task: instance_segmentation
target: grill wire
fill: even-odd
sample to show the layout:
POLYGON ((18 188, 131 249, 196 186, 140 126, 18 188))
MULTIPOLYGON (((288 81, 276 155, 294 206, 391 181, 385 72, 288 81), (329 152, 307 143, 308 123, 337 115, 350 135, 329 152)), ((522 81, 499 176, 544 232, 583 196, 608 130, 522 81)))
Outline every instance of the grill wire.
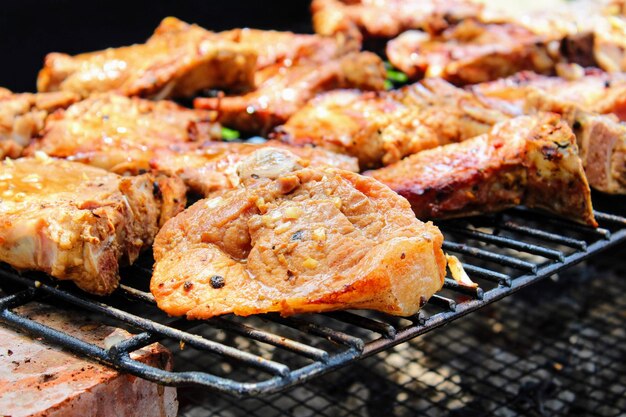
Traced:
MULTIPOLYGON (((243 318, 229 316, 203 321, 168 318, 156 308, 147 289, 152 261, 147 255, 123 273, 123 286, 114 295, 104 298, 92 297, 73 290, 72 285, 49 280, 42 274, 17 274, 7 266, 0 267, 1 283, 8 295, 0 298, 0 320, 12 326, 87 357, 95 359, 135 375, 169 385, 191 385, 205 389, 197 396, 217 401, 215 394, 206 394, 206 388, 236 396, 264 395, 290 388, 379 352, 385 352, 374 362, 356 363, 355 367, 369 373, 381 367, 373 365, 386 358, 382 367, 395 366, 399 376, 406 369, 421 365, 413 360, 428 351, 429 334, 410 345, 395 346, 496 301, 532 283, 573 265, 599 251, 626 240, 626 218, 597 212, 600 228, 593 229, 518 207, 501 214, 439 223, 446 237, 445 250, 461 258, 468 273, 479 285, 478 289, 460 287, 448 278, 443 290, 430 299, 418 316, 399 318, 373 312, 344 312, 304 315, 286 319, 274 314, 243 318), (33 300, 90 313, 95 321, 127 328, 134 336, 106 349, 85 342, 36 322, 19 313, 19 307, 33 300), (174 352, 175 372, 163 371, 131 359, 129 353, 158 340, 174 352)), ((412 402, 420 386, 438 396, 447 396, 446 391, 418 375, 413 375, 412 379, 396 383, 412 402), (411 381, 418 385, 415 391, 402 389, 411 381)), ((453 353, 464 345, 458 342, 473 336, 453 326, 449 331, 454 335, 437 345, 436 351, 453 353)), ((472 362, 462 366, 488 371, 482 360, 493 354, 479 349, 477 353, 459 356, 472 362)), ((508 314, 509 308, 522 318, 532 317, 535 308, 518 311, 509 299, 497 304, 508 314)), ((351 372, 340 371, 329 375, 331 381, 338 380, 337 389, 349 387, 351 372)), ((460 384, 457 369, 450 368, 449 374, 433 377, 436 381, 460 384)), ((503 362, 487 375, 496 375, 505 368, 515 369, 514 362, 503 362)), ((369 385, 384 378, 372 375, 367 379, 357 378, 358 383, 369 385)), ((531 339, 536 323, 529 321, 523 328, 531 339)), ((545 298, 535 304, 548 308, 557 304, 545 298)), ((545 388, 531 386, 527 390, 541 394, 545 388)), ((503 396, 507 386, 504 382, 496 388, 503 396)), ((308 408, 308 400, 297 400, 297 404, 308 408)), ((239 407, 241 401, 223 400, 239 407)), ((269 408, 282 409, 260 400, 269 408)), ((290 394, 279 399, 296 398, 290 394)), ((485 318, 473 318, 480 324, 485 318)), ((347 408, 342 413, 353 416, 347 408)), ((480 399, 481 388, 475 396, 480 399)))
POLYGON ((238 399, 225 395, 206 395, 197 389, 179 390, 181 417, 212 416, 221 417, 334 416, 357 417, 426 415, 459 417, 470 416, 623 416, 626 409, 626 268, 626 262, 614 262, 624 253, 622 247, 568 270, 560 277, 543 281, 481 310, 454 324, 430 333, 280 394, 258 398, 238 399))

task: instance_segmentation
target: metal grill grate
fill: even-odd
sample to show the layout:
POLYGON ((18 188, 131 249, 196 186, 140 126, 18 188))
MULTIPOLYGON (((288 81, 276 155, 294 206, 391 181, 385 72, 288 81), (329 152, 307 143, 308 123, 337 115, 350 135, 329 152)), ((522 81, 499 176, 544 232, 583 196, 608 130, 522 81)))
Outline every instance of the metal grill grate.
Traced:
POLYGON ((4 282, 14 283, 6 297, 0 299, 0 319, 8 324, 76 352, 135 375, 169 385, 196 385, 239 396, 278 392, 319 375, 392 347, 467 314, 576 263, 601 250, 626 240, 626 217, 597 212, 595 216, 602 227, 593 229, 517 207, 502 214, 439 223, 446 237, 445 250, 460 257, 469 276, 479 284, 479 289, 464 288, 447 278, 443 290, 432 298, 418 315, 404 318, 393 317, 375 312, 341 312, 305 315, 287 318, 272 314, 246 318, 228 316, 202 321, 168 318, 155 307, 152 296, 146 291, 152 262, 147 255, 123 273, 123 286, 108 298, 93 297, 74 291, 70 286, 49 281, 41 274, 18 274, 5 265, 0 270, 4 282), (135 335, 107 349, 98 347, 31 320, 13 311, 16 307, 35 300, 57 304, 62 303, 97 315, 99 321, 125 326, 135 335), (174 351, 177 370, 170 372, 151 367, 130 358, 131 352, 158 340, 174 351))

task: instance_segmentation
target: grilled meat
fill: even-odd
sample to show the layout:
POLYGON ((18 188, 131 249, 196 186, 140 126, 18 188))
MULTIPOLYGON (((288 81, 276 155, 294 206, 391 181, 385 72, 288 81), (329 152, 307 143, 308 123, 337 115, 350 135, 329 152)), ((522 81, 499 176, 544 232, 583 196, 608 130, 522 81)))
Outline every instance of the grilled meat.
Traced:
POLYGON ((351 171, 358 171, 357 161, 351 157, 335 153, 324 149, 307 146, 299 147, 290 146, 276 141, 269 141, 263 144, 239 143, 230 143, 210 141, 201 144, 191 143, 171 146, 157 150, 151 164, 154 169, 167 175, 180 177, 190 189, 196 193, 206 197, 238 186, 240 182, 236 170, 237 164, 243 159, 260 149, 270 147, 288 150, 302 159, 299 164, 318 168, 326 166, 351 171))
POLYGON ((546 76, 527 71, 519 73, 507 78, 472 86, 472 91, 483 96, 508 101, 519 106, 524 106, 526 99, 532 91, 537 90, 545 92, 554 101, 560 101, 575 106, 581 110, 603 114, 614 114, 622 120, 626 120, 626 76, 622 73, 607 73, 597 69, 585 69, 575 66, 567 66, 568 77, 546 76))
POLYGON ((194 107, 213 110, 219 111, 221 123, 243 131, 265 133, 275 126, 284 122, 319 92, 340 88, 359 88, 365 90, 380 90, 384 89, 385 71, 382 61, 374 54, 367 52, 357 52, 338 59, 334 59, 324 62, 313 62, 286 67, 278 64, 260 70, 257 74, 257 89, 245 95, 224 97, 198 98, 194 101, 194 107))
POLYGON ((71 106, 64 111, 58 112, 48 118, 40 140, 36 141, 27 149, 26 154, 42 151, 51 156, 66 158, 85 163, 118 173, 131 173, 135 174, 147 169, 156 149, 175 144, 219 138, 221 134, 219 124, 212 122, 216 115, 206 111, 185 109, 169 101, 154 101, 111 94, 98 94, 71 106))
POLYGON ((488 131, 492 125, 513 115, 506 105, 500 107, 484 103, 471 93, 455 87, 440 79, 429 79, 392 92, 364 93, 353 90, 334 91, 318 96, 290 118, 285 125, 278 128, 273 136, 295 145, 314 144, 357 157, 362 169, 373 168, 393 163, 408 155, 444 144, 461 141, 488 131))
POLYGON ((6 159, 0 165, 0 259, 18 269, 39 270, 63 280, 72 280, 83 290, 96 294, 109 294, 117 287, 119 279, 118 265, 132 263, 142 249, 150 247, 160 225, 184 207, 184 187, 178 179, 156 178, 149 174, 133 177, 122 177, 87 165, 41 156, 37 158, 6 159))
POLYGON ((57 109, 66 107, 78 100, 78 97, 71 93, 62 92, 33 94, 29 93, 14 94, 5 89, 0 89, 0 159, 7 157, 16 158, 21 156, 23 150, 30 142, 43 128, 46 117, 57 109))
POLYGON ((520 204, 544 209, 589 225, 596 226, 591 205, 589 185, 585 176, 573 132, 557 115, 544 114, 536 116, 522 116, 497 124, 491 132, 457 144, 451 144, 418 153, 390 166, 365 173, 386 184, 408 200, 417 216, 426 219, 463 216, 480 213, 493 212, 520 204))
POLYGON ((619 122, 616 117, 591 113, 582 109, 576 101, 561 100, 543 91, 536 89, 528 92, 524 104, 526 112, 530 113, 547 111, 559 114, 572 128, 575 133, 583 165, 589 182, 592 187, 600 191, 616 194, 626 194, 626 124, 619 122))
POLYGON ((315 32, 325 35, 347 32, 354 25, 365 37, 392 38, 407 30, 414 29, 419 29, 431 32, 439 32, 451 25, 468 18, 480 16, 484 7, 477 2, 466 0, 358 0, 354 1, 336 0, 313 0, 311 7, 315 32))
POLYGON ((38 91, 71 91, 84 97, 97 92, 114 91, 123 95, 166 98, 191 96, 198 91, 207 88, 249 88, 253 86, 257 55, 253 49, 225 39, 196 25, 190 25, 171 17, 163 20, 160 25, 146 43, 71 56, 59 53, 48 54, 37 81, 38 91))
POLYGON ((238 43, 253 50, 258 54, 256 66, 257 70, 278 64, 288 67, 302 63, 321 62, 339 57, 352 52, 358 52, 361 48, 360 40, 349 38, 340 34, 333 36, 324 36, 305 34, 298 34, 286 31, 261 30, 246 28, 242 29, 235 29, 218 33, 219 38, 238 43))
POLYGON ((431 35, 425 32, 411 31, 405 32, 387 44, 387 55, 391 63, 413 79, 425 77, 441 77, 455 84, 479 83, 507 76, 522 70, 533 70, 540 73, 551 73, 560 56, 558 54, 559 42, 536 34, 522 26, 510 23, 492 24, 482 23, 475 20, 467 20, 454 27, 450 28, 438 35, 431 35))
POLYGON ((231 313, 243 316, 268 312, 279 312, 283 315, 354 308, 373 309, 396 315, 413 315, 427 299, 442 286, 445 273, 445 259, 441 249, 442 235, 434 225, 422 223, 414 217, 406 200, 375 180, 342 170, 301 168, 291 153, 266 147, 242 162, 238 171, 244 187, 230 191, 216 198, 201 200, 167 223, 159 233, 154 244, 155 265, 151 288, 159 307, 171 315, 200 319, 231 313))

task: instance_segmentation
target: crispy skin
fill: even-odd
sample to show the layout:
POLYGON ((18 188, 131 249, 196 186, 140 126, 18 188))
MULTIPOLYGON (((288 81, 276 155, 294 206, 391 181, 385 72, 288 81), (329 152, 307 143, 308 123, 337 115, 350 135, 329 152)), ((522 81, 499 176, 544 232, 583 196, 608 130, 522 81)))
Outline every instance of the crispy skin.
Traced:
POLYGON ((63 280, 73 280, 82 290, 101 295, 110 293, 117 287, 119 280, 118 265, 132 263, 142 249, 150 247, 160 225, 184 207, 183 185, 176 179, 156 178, 149 174, 133 177, 123 177, 82 164, 43 157, 2 161, 0 168, 0 259, 18 269, 39 270, 63 280), (175 197, 183 204, 170 204, 175 197))
POLYGON ((114 91, 124 95, 162 98, 191 96, 198 91, 207 88, 250 88, 255 84, 253 79, 257 55, 251 48, 224 39, 196 25, 190 25, 171 17, 165 18, 146 43, 71 56, 59 53, 48 54, 45 59, 44 68, 40 71, 37 82, 39 91, 70 91, 86 97, 95 92, 114 91))
POLYGON ((210 140, 221 136, 219 124, 212 122, 215 117, 211 112, 187 109, 168 101, 154 101, 111 94, 99 94, 75 104, 64 111, 56 113, 47 119, 41 139, 33 143, 25 153, 32 154, 37 151, 42 151, 51 156, 66 158, 85 163, 118 173, 138 173, 149 168, 149 162, 153 157, 156 149, 186 142, 210 140))
POLYGON ((622 73, 607 73, 597 69, 584 69, 573 66, 567 77, 547 76, 525 71, 503 79, 472 86, 471 90, 476 93, 488 97, 508 101, 517 105, 523 106, 527 96, 534 90, 543 91, 554 100, 572 104, 582 110, 603 114, 613 113, 621 120, 626 120, 626 76, 622 73))
POLYGON ((33 94, 29 93, 14 94, 8 90, 0 88, 0 159, 7 157, 16 158, 21 156, 23 150, 42 129, 47 116, 57 109, 64 108, 78 100, 77 96, 71 93, 62 92, 33 94))
POLYGON ((555 115, 546 114, 535 116, 522 116, 496 125, 490 133, 456 144, 452 144, 414 154, 393 165, 365 173, 384 183, 409 200, 417 216, 424 219, 465 216, 473 214, 497 211, 520 204, 541 208, 585 224, 596 226, 591 205, 589 186, 583 170, 574 135, 565 122, 555 115))
POLYGON ((167 175, 180 177, 190 189, 196 193, 206 197, 239 186, 239 180, 236 171, 239 162, 259 149, 269 147, 289 150, 301 159, 301 164, 313 167, 321 167, 328 166, 350 171, 358 171, 357 161, 351 157, 339 154, 320 148, 314 148, 309 146, 295 147, 275 141, 269 141, 263 144, 239 143, 231 143, 211 141, 200 144, 192 143, 163 148, 157 151, 151 165, 157 171, 167 175))
POLYGON ((278 128, 273 136, 295 145, 312 144, 357 157, 363 170, 393 163, 408 155, 430 148, 467 139, 486 132, 497 122, 511 116, 506 105, 501 108, 483 103, 477 96, 457 88, 440 79, 428 79, 393 92, 364 93, 353 90, 334 91, 318 96, 290 118, 285 125, 278 128))
POLYGON ((407 30, 414 29, 419 29, 431 32, 440 32, 452 24, 471 17, 479 17, 482 13, 484 7, 476 2, 465 0, 389 0, 377 1, 361 0, 353 1, 331 0, 313 0, 311 7, 315 32, 320 34, 329 35, 344 32, 352 26, 356 26, 365 38, 392 38, 407 30))
POLYGON ((396 315, 413 315, 429 297, 442 286, 445 273, 445 260, 441 247, 443 237, 434 225, 417 221, 405 200, 377 181, 350 172, 333 169, 299 169, 287 153, 280 154, 252 155, 241 172, 244 187, 228 192, 217 198, 201 200, 167 223, 157 236, 154 247, 155 265, 151 288, 159 307, 171 315, 200 319, 231 313, 244 316, 268 312, 279 312, 284 315, 345 309, 373 309, 396 315), (256 180, 249 176, 256 172, 256 180))
POLYGON ((339 59, 333 59, 323 62, 313 62, 290 66, 289 67, 278 64, 266 68, 257 72, 257 89, 249 93, 237 96, 204 98, 198 98, 193 102, 196 108, 219 111, 221 123, 244 131, 265 133, 275 126, 283 123, 318 93, 339 88, 357 88, 365 90, 380 90, 384 89, 385 73, 383 62, 374 54, 367 52, 356 52, 339 59))
POLYGON ((539 36, 522 26, 510 23, 488 24, 472 20, 467 20, 439 35, 430 35, 424 32, 410 31, 404 33, 388 43, 386 52, 391 63, 413 79, 425 77, 441 77, 455 84, 468 84, 488 81, 507 76, 523 70, 533 70, 540 73, 551 73, 558 58, 558 40, 553 46, 550 38, 539 36))

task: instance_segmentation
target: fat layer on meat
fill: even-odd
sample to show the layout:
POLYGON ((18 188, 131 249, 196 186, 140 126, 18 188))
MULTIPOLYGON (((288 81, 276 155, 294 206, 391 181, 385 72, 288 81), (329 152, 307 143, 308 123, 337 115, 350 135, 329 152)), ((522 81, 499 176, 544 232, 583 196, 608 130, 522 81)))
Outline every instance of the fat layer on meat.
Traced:
POLYGON ((54 159, 39 155, 35 158, 6 159, 0 163, 0 260, 20 270, 40 270, 62 280, 72 280, 83 290, 96 294, 109 294, 117 287, 119 280, 119 266, 132 263, 142 249, 150 247, 160 225, 185 207, 184 185, 177 179, 158 177, 148 174, 132 177, 122 177, 97 168, 74 162, 54 159))
POLYGON ((239 170, 243 186, 212 199, 201 200, 167 223, 159 233, 154 244, 155 267, 150 287, 159 307, 171 315, 201 319, 229 313, 240 315, 275 312, 287 315, 303 312, 317 312, 352 308, 377 310, 396 315, 413 315, 427 299, 442 286, 445 272, 445 259, 441 249, 442 235, 431 223, 424 224, 415 218, 407 201, 376 181, 358 174, 330 168, 324 169, 302 168, 294 155, 282 150, 265 148, 243 161, 239 170))

